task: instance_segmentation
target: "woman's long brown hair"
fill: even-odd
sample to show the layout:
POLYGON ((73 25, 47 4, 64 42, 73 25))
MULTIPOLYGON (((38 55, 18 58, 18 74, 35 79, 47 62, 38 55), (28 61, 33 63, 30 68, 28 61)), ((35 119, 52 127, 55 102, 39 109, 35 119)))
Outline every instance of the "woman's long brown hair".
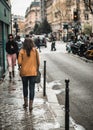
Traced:
POLYGON ((31 51, 34 46, 35 48, 35 45, 32 39, 27 39, 29 38, 25 39, 23 45, 23 49, 26 50, 27 55, 29 58, 30 54, 30 50, 31 51))

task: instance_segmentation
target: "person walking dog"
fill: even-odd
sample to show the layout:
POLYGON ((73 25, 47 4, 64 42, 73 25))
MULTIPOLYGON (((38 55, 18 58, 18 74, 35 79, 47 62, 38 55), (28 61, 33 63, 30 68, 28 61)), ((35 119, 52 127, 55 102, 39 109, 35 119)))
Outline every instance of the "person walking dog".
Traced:
POLYGON ((32 39, 28 39, 30 38, 26 39, 25 39, 23 44, 23 48, 20 50, 18 58, 18 62, 20 73, 21 79, 22 77, 23 91, 24 102, 23 107, 26 108, 27 108, 28 104, 28 95, 29 97, 29 110, 32 110, 33 100, 34 102, 35 90, 35 78, 37 75, 37 68, 39 67, 40 63, 39 54, 32 39), (28 86, 29 88, 29 96, 28 93, 28 86), (38 60, 38 64, 37 62, 38 60))
POLYGON ((9 77, 11 82, 12 76, 14 77, 15 76, 14 71, 14 67, 16 64, 17 56, 18 50, 18 46, 16 42, 15 42, 12 34, 9 34, 8 37, 8 43, 7 41, 6 45, 7 59, 9 71, 9 77))

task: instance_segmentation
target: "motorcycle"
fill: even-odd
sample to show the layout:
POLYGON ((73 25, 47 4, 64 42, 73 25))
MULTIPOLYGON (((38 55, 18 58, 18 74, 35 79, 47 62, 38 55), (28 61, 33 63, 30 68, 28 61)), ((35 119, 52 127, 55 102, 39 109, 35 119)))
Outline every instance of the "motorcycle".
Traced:
POLYGON ((73 54, 78 54, 79 56, 83 56, 85 51, 87 50, 87 46, 83 43, 85 42, 83 42, 79 40, 80 41, 78 41, 74 44, 71 46, 71 49, 73 54))

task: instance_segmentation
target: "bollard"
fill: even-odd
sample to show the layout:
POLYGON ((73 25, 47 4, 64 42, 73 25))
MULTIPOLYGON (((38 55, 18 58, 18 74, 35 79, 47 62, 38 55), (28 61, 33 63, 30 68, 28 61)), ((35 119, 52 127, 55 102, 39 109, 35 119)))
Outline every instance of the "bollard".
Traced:
POLYGON ((65 91, 66 89, 65 93, 66 91, 65 96, 65 130, 69 130, 69 79, 65 79, 66 87, 65 91))
POLYGON ((46 61, 44 61, 44 79, 43 92, 43 96, 46 96, 46 61))

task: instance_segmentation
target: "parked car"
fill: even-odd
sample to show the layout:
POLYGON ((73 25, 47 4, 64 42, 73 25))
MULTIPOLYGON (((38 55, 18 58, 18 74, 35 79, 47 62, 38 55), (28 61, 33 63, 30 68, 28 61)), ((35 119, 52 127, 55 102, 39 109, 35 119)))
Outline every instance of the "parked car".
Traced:
POLYGON ((44 37, 39 39, 41 40, 40 45, 40 46, 44 46, 47 47, 47 45, 46 38, 44 37))
POLYGON ((38 36, 40 39, 40 46, 44 46, 46 49, 47 45, 47 41, 45 37, 45 36, 40 35, 36 35, 34 38, 34 41, 37 47, 38 42, 37 44, 38 36))

